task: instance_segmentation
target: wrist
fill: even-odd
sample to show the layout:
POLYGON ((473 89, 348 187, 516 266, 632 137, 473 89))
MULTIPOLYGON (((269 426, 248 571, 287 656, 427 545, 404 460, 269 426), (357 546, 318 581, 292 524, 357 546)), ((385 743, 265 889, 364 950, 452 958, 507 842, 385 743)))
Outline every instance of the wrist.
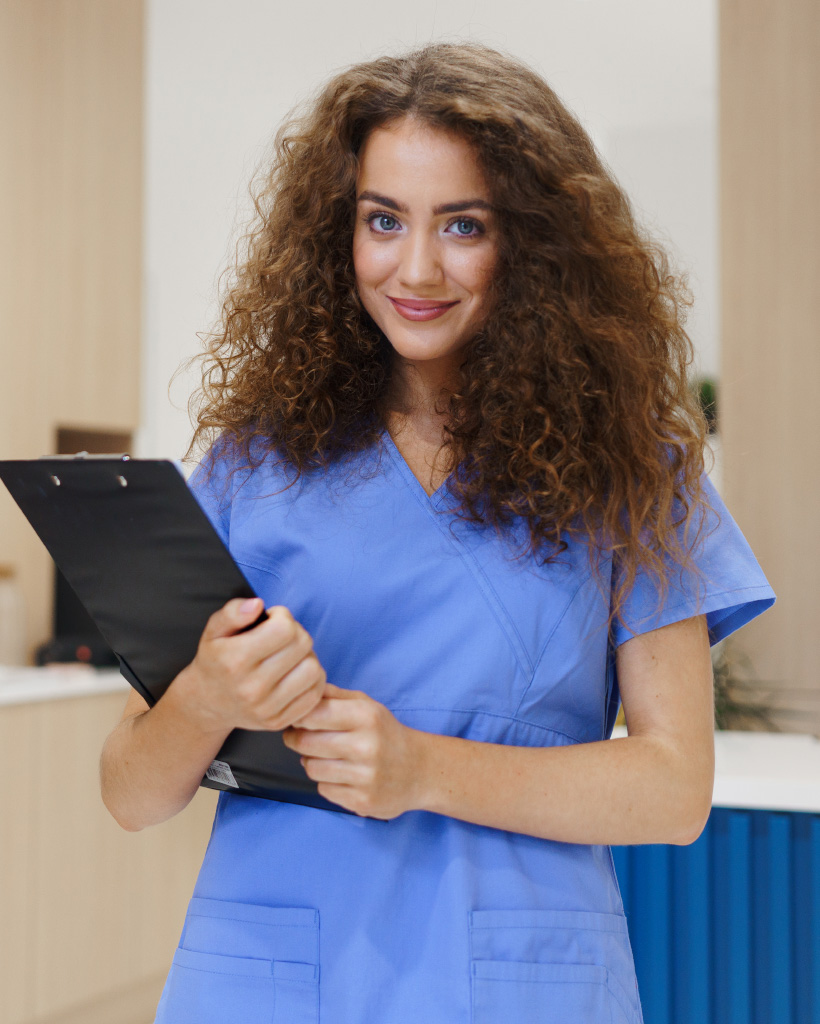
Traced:
POLYGON ((172 704, 184 719, 204 735, 226 737, 232 730, 233 726, 220 719, 201 697, 203 689, 193 662, 180 672, 170 684, 162 698, 172 704))
POLYGON ((422 731, 412 730, 416 748, 415 762, 417 766, 414 800, 414 809, 440 813, 438 809, 440 805, 439 793, 445 776, 441 758, 442 752, 442 742, 446 737, 422 731))

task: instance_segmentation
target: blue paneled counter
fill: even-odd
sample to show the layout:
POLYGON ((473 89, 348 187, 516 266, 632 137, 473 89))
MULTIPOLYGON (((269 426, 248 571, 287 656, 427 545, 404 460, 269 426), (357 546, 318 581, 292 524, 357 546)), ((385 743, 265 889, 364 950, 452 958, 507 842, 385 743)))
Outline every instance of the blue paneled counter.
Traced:
POLYGON ((711 817, 701 837, 692 846, 645 846, 612 848, 629 925, 646 1024, 820 1024, 820 741, 800 734, 716 733, 716 778, 711 817))

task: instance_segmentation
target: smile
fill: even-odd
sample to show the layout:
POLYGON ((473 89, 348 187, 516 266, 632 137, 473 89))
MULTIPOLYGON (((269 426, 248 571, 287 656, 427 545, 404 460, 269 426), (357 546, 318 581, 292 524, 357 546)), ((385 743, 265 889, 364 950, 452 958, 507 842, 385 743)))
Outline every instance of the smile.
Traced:
POLYGON ((407 300, 401 301, 388 296, 396 311, 404 318, 413 321, 425 321, 434 319, 441 316, 461 300, 456 300, 452 302, 439 304, 425 300, 407 300))

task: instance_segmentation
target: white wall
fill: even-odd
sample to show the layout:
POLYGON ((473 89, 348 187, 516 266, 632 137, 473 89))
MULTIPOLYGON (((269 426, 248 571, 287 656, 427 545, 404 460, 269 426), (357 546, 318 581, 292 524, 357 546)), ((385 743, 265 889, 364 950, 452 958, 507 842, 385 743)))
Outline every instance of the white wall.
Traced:
POLYGON ((217 308, 217 278, 229 263, 236 235, 248 212, 247 184, 285 113, 341 67, 407 46, 435 40, 477 40, 524 58, 542 74, 581 119, 647 222, 660 231, 691 276, 698 306, 689 324, 702 372, 717 373, 716 0, 536 0, 418 0, 411 4, 397 0, 281 3, 274 0, 147 0, 144 345, 142 420, 135 455, 179 458, 192 434, 185 403, 196 384, 196 371, 178 376, 169 392, 169 381, 182 360, 200 350, 197 334, 212 325, 217 308))

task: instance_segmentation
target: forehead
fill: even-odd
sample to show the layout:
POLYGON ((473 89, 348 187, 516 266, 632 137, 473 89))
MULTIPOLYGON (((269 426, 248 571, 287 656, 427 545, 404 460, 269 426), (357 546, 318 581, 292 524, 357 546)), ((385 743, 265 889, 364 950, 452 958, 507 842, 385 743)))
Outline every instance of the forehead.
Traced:
POLYGON ((359 153, 359 168, 357 178, 357 190, 393 187, 394 191, 401 186, 415 190, 427 187, 424 191, 463 193, 467 188, 470 195, 489 198, 484 175, 475 152, 466 140, 452 132, 426 125, 409 118, 374 130, 369 133, 359 153))

